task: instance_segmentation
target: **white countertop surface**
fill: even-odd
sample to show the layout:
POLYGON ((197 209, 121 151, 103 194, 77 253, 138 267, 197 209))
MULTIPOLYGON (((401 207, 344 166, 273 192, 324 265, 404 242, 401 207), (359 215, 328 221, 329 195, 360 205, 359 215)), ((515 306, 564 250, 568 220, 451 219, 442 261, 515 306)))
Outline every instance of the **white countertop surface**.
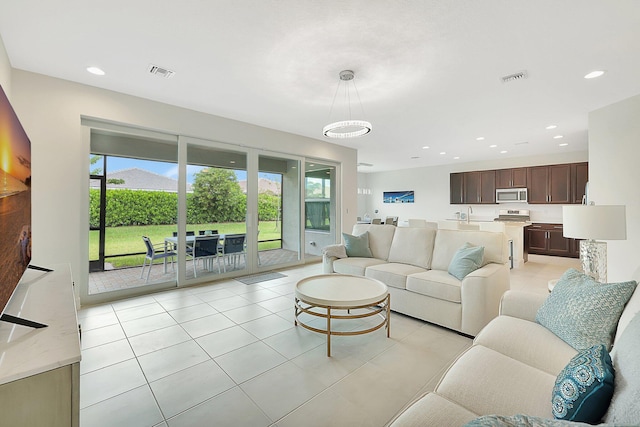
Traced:
POLYGON ((4 312, 11 315, 46 324, 46 328, 36 329, 0 321, 0 385, 81 361, 81 354, 78 326, 71 274, 69 264, 47 266, 55 271, 47 273, 34 270, 26 270, 22 279, 4 312))

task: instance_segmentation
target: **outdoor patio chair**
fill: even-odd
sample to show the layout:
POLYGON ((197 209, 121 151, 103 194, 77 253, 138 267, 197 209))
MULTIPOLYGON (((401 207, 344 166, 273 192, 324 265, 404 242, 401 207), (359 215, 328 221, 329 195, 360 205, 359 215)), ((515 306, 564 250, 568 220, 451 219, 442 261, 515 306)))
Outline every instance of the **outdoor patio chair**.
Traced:
POLYGON ((199 236, 208 235, 212 235, 219 234, 219 231, 217 230, 199 230, 199 236))
POLYGON ((227 262, 231 263, 233 260, 234 269, 236 268, 237 262, 240 255, 244 255, 245 266, 246 264, 246 259, 245 242, 246 234, 229 234, 225 236, 223 244, 221 246, 221 252, 220 254, 223 258, 223 264, 224 272, 226 272, 226 268, 227 262))
POLYGON ((219 234, 209 236, 200 236, 196 237, 191 248, 187 250, 187 257, 191 257, 193 261, 194 277, 197 277, 197 261, 202 260, 205 268, 209 271, 212 270, 214 257, 217 261, 218 267, 218 274, 220 274, 220 263, 218 249, 219 234))
MULTIPOLYGON (((188 237, 195 236, 195 231, 186 231, 185 235, 188 237)), ((187 255, 191 256, 189 251, 192 249, 192 245, 187 244, 187 255)), ((173 231, 172 234, 174 238, 178 236, 178 232, 177 231, 173 231)), ((173 250, 176 251, 178 249, 176 244, 173 245, 173 250)))
POLYGON ((165 269, 166 274, 166 259, 171 257, 171 263, 173 270, 175 270, 174 261, 176 253, 172 251, 166 251, 164 243, 158 243, 154 245, 147 236, 141 236, 144 242, 147 250, 143 264, 140 278, 143 278, 145 268, 147 261, 149 261, 147 275, 145 282, 148 282, 152 265, 155 260, 160 259, 164 259, 165 269))

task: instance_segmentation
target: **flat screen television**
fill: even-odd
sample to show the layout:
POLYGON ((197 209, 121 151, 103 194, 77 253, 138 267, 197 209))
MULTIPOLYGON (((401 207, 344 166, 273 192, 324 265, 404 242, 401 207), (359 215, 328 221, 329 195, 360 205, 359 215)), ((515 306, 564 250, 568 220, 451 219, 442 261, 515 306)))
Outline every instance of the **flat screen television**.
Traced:
POLYGON ((34 327, 43 327, 39 323, 27 321, 4 313, 6 306, 25 271, 30 266, 31 256, 31 143, 7 97, 0 85, 0 316, 0 320, 12 322, 34 327))

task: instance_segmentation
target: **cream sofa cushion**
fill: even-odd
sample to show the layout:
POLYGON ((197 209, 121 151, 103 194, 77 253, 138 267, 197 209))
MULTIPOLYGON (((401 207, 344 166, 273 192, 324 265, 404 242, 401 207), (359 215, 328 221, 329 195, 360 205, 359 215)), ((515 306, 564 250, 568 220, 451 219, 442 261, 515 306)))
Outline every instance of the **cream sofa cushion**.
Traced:
POLYGON ((395 263, 386 263, 371 266, 365 269, 365 277, 373 278, 381 281, 388 286, 401 289, 405 289, 406 285, 407 276, 411 274, 426 271, 422 268, 407 264, 395 263))
POLYGON ((551 392, 555 384, 556 376, 547 373, 481 345, 474 345, 459 357, 455 364, 451 366, 436 388, 435 392, 452 401, 463 403, 468 410, 480 414, 492 414, 511 415, 522 413, 549 418, 553 418, 551 407, 551 392))
POLYGON ((354 224, 352 235, 360 235, 368 231, 369 233, 369 244, 373 257, 386 261, 388 260, 389 252, 394 234, 397 228, 396 226, 390 225, 358 224, 354 224))
POLYGON ((400 227, 395 231, 388 257, 388 261, 413 265, 427 269, 431 269, 431 263, 435 239, 437 230, 422 228, 416 228, 400 227))
POLYGON ((543 326, 530 321, 508 316, 500 316, 491 321, 490 327, 485 327, 476 337, 473 343, 492 349, 526 364, 556 376, 563 370, 568 362, 577 354, 576 350, 543 326))
POLYGON ((352 257, 348 258, 337 259, 333 263, 333 269, 335 273, 344 274, 364 276, 367 267, 379 264, 385 264, 385 261, 379 259, 373 258, 367 258, 352 257))
POLYGON ((407 278, 406 290, 442 300, 458 303, 461 303, 461 282, 446 271, 434 270, 413 274, 407 278))
POLYGON ((391 426, 398 425, 405 427, 447 426, 460 426, 476 418, 478 416, 459 405, 433 393, 429 393, 422 397, 408 408, 397 418, 391 424, 391 426))
POLYGON ((431 268, 435 270, 442 270, 447 271, 451 261, 456 252, 466 243, 470 243, 474 246, 484 246, 484 251, 483 266, 491 262, 502 264, 507 262, 509 257, 507 245, 508 241, 504 233, 489 232, 483 231, 451 230, 438 229, 435 241, 431 268))

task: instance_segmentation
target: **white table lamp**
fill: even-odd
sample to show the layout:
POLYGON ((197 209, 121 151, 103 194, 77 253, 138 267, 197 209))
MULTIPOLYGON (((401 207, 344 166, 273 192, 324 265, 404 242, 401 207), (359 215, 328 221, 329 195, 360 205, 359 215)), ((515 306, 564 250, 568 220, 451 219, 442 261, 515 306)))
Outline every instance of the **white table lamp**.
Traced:
POLYGON ((585 239, 580 241, 580 258, 584 273, 593 277, 603 284, 607 279, 607 265, 606 242, 598 242, 597 239, 606 240, 626 240, 626 219, 625 206, 621 205, 575 205, 571 206, 563 206, 563 237, 585 239))

